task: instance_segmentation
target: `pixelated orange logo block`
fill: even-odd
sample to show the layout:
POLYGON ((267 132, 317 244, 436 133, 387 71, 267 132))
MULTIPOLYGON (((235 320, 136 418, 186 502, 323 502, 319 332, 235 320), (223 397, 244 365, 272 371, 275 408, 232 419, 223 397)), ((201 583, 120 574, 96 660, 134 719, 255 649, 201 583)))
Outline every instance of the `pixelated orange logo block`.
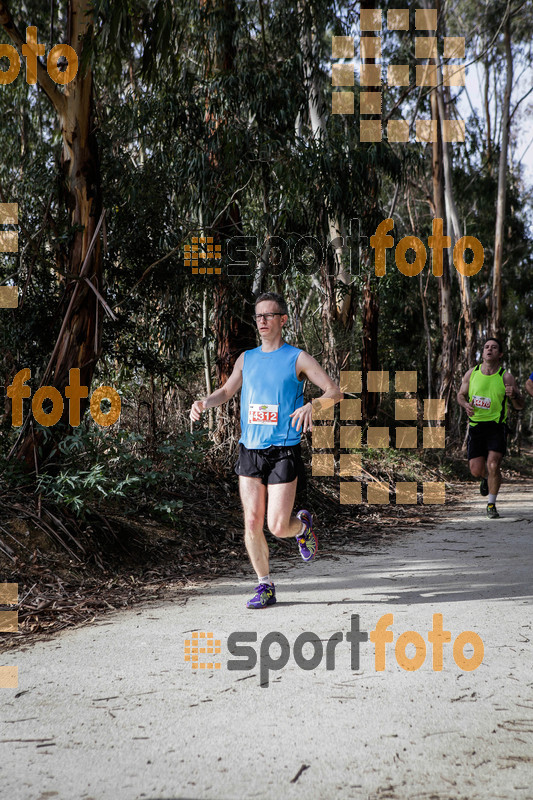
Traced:
MULTIPOLYGON (((18 233, 15 231, 7 230, 2 227, 0 230, 0 253, 18 253, 18 233)), ((18 203, 0 203, 0 226, 14 226, 18 224, 18 203)), ((0 286, 0 308, 18 308, 18 286, 0 286)))
MULTIPOLYGON (((360 13, 360 32, 359 65, 360 87, 372 87, 373 91, 359 93, 359 107, 360 115, 382 116, 382 73, 385 67, 382 44, 382 11, 378 9, 362 9, 360 13)), ((415 36, 415 59, 435 62, 416 65, 415 74, 417 87, 437 87, 439 80, 437 29, 438 15, 436 8, 415 9, 415 31, 425 33, 415 36)), ((332 114, 351 115, 355 113, 355 92, 343 88, 332 92, 332 114)), ((388 30, 397 32, 396 39, 400 42, 402 31, 410 32, 410 8, 388 10, 386 23, 388 30)), ((333 36, 332 41, 332 58, 352 62, 356 54, 353 36, 333 36)), ((332 87, 351 87, 355 85, 353 63, 332 63, 332 87)), ((364 119, 360 117, 360 142, 378 142, 382 140, 383 131, 381 119, 364 119)), ((465 86, 465 65, 445 63, 442 67, 442 82, 445 87, 465 86)), ((389 142, 408 143, 410 135, 410 125, 408 119, 395 119, 387 122, 387 135, 389 142)), ((387 66, 386 79, 390 86, 411 86, 409 64, 393 64, 387 66)), ((463 142, 465 137, 465 120, 443 119, 442 132, 443 140, 451 142, 463 142)), ((443 58, 448 59, 465 59, 465 37, 444 37, 443 58)), ((420 142, 437 141, 437 120, 417 120, 415 126, 416 140, 420 142)))
POLYGON ((192 237, 192 243, 189 245, 184 245, 184 267, 191 267, 191 274, 221 274, 221 268, 210 266, 199 266, 200 261, 213 259, 218 260, 222 259, 221 244, 214 244, 214 237, 192 237))
MULTIPOLYGON (((416 398, 407 397, 395 399, 395 418, 399 421, 418 421, 418 402, 416 398)), ((361 449, 362 425, 344 425, 340 424, 340 449, 361 449)), ((363 471, 360 454, 341 454, 339 461, 339 477, 360 477, 363 471)), ((417 449, 418 430, 415 425, 400 426, 395 429, 396 449, 417 449)), ((389 448, 391 431, 389 427, 368 426, 366 446, 372 448, 389 448)), ((423 426, 423 448, 445 448, 445 426, 423 426)), ((395 373, 395 392, 416 393, 418 382, 417 373, 413 370, 403 370, 395 373)), ((389 371, 369 371, 366 375, 368 392, 387 393, 390 388, 389 371)), ((423 504, 445 503, 445 482, 425 482, 423 486, 423 504)), ((423 398, 423 419, 441 421, 445 420, 446 409, 444 400, 423 398)), ((379 481, 373 481, 367 485, 367 500, 369 504, 389 504, 389 486, 379 481)), ((354 371, 340 371, 340 389, 349 394, 362 392, 362 373, 354 371)), ((340 481, 340 504, 358 504, 362 503, 360 483, 340 481)), ((317 476, 334 475, 334 454, 318 454, 313 452, 313 467, 312 474, 317 476)), ((340 420, 361 420, 361 398, 349 398, 340 401, 340 420)), ((412 482, 397 482, 396 487, 396 504, 417 503, 417 484, 412 482)), ((317 433, 313 432, 313 449, 317 447, 335 449, 334 430, 332 426, 327 429, 323 426, 317 433)))
POLYGON ((191 663, 191 669, 217 670, 221 669, 221 663, 212 661, 214 660, 208 656, 219 655, 221 652, 221 644, 220 640, 214 640, 214 636, 212 632, 192 632, 192 639, 186 639, 184 647, 184 660, 191 663))
MULTIPOLYGON (((0 633, 12 633, 18 631, 18 611, 0 609, 0 633)), ((0 666, 0 688, 18 688, 18 667, 14 666, 0 666)), ((14 605, 18 604, 18 584, 14 583, 0 583, 0 604, 5 605, 14 605)))

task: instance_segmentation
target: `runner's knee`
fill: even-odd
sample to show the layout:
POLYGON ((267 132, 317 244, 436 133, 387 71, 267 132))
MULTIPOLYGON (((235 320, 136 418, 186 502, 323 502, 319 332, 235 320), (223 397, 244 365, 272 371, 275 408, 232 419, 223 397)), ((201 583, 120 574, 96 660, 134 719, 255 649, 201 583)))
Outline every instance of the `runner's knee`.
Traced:
POLYGON ((251 513, 245 514, 245 529, 253 534, 263 531, 264 519, 264 514, 255 513, 251 513))
POLYGON ((487 467, 489 474, 496 474, 499 472, 500 464, 501 463, 499 459, 490 459, 490 457, 487 461, 487 467))
POLYGON ((473 477, 479 478, 483 477, 484 473, 484 468, 482 464, 473 464, 471 465, 470 466, 470 470, 473 477))
POLYGON ((287 529, 287 525, 284 524, 280 521, 275 520, 273 523, 269 523, 269 529, 272 534, 276 537, 283 537, 286 533, 287 529))

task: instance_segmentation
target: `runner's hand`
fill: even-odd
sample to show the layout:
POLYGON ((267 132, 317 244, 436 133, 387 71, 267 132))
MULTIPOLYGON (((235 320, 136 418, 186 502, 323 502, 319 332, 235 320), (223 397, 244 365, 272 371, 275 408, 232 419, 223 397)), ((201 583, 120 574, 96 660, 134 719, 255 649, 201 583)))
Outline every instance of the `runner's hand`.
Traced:
POLYGON ((475 412, 475 408, 473 404, 469 403, 468 402, 465 406, 465 410, 467 411, 467 416, 472 418, 475 412))
POLYGON ((193 404, 190 411, 190 418, 192 421, 196 421, 200 420, 202 414, 206 409, 206 405, 205 401, 201 400, 196 400, 193 404))
POLYGON ((296 431, 299 432, 301 427, 303 433, 305 433, 309 430, 312 430, 312 403, 308 403, 301 407, 289 415, 292 419, 292 427, 296 426, 296 431))

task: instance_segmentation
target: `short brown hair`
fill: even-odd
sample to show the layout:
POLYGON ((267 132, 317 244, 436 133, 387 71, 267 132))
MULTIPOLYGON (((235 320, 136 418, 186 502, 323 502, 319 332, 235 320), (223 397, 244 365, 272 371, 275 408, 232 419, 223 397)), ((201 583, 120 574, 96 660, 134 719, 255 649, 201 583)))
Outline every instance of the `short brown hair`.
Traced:
POLYGON ((255 307, 259 302, 268 301, 275 302, 278 306, 279 312, 284 315, 288 315, 288 309, 287 304, 285 300, 281 295, 274 292, 266 292, 259 294, 255 301, 255 307))

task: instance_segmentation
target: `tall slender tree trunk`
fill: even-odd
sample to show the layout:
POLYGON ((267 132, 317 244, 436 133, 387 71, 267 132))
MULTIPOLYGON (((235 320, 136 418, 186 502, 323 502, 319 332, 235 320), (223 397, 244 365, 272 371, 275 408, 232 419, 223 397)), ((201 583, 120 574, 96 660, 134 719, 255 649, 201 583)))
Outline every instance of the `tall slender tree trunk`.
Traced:
MULTIPOLYGON (((377 371, 379 367, 378 346, 379 324, 379 305, 378 282, 371 275, 370 263, 367 263, 368 275, 363 287, 362 308, 362 340, 361 363, 363 374, 362 413, 363 419, 369 419, 375 416, 379 403, 379 393, 369 393, 366 388, 366 376, 369 371, 377 371)), ((364 227, 370 230, 377 218, 379 183, 377 174, 375 169, 370 166, 368 179, 370 188, 368 200, 367 213, 365 214, 364 227)), ((361 11, 378 8, 376 0, 361 0, 361 11)), ((365 91, 381 92, 382 87, 380 82, 377 86, 364 86, 365 91)), ((361 60, 365 64, 376 64, 376 58, 370 57, 361 60)), ((381 119, 381 115, 372 115, 369 119, 381 119)), ((374 36, 374 32, 366 32, 364 36, 374 36)))
MULTIPOLYGON (((57 114, 62 140, 61 166, 63 171, 70 225, 73 231, 64 268, 74 280, 66 286, 64 310, 68 308, 74 291, 76 296, 43 383, 51 384, 62 393, 68 381, 70 368, 80 368, 80 383, 89 387, 100 353, 101 333, 98 300, 84 279, 81 284, 75 279, 79 277, 99 221, 102 206, 100 169, 96 138, 96 126, 93 114, 93 76, 89 65, 82 74, 81 66, 74 80, 61 91, 38 61, 37 81, 51 102, 57 114)), ((68 31, 64 41, 76 51, 80 63, 83 40, 93 21, 92 3, 88 0, 69 0, 67 11, 68 31)), ((100 243, 98 238, 85 265, 84 276, 102 294, 102 259, 100 243)), ((40 437, 30 431, 23 438, 17 450, 17 456, 33 467, 36 447, 41 446, 44 452, 54 445, 51 439, 45 444, 40 437)), ((25 40, 16 26, 6 3, 0 1, 0 23, 20 51, 25 40)))
MULTIPOLYGON (((441 134, 442 148, 442 159, 446 215, 447 219, 442 222, 446 234, 450 235, 451 241, 450 253, 462 235, 453 187, 452 168, 450 148, 443 135, 444 121, 446 117, 441 68, 439 63, 438 77, 437 98, 439 117, 439 129, 441 134)), ((474 365, 476 337, 473 317, 470 284, 470 278, 457 272, 461 300, 462 318, 465 334, 465 354, 463 368, 463 373, 474 365)), ((448 256, 448 269, 450 260, 448 256)))
MULTIPOLYGON (((262 160, 261 167, 263 206, 263 210, 267 224, 267 236, 258 258, 255 269, 253 281, 252 292, 255 297, 263 291, 263 283, 268 273, 270 263, 271 245, 271 237, 273 233, 271 229, 271 224, 272 218, 270 202, 270 188, 271 182, 270 177, 269 166, 262 160)), ((263 11, 261 6, 261 18, 263 22, 263 11)), ((264 39, 264 28, 263 30, 263 41, 264 39)))
POLYGON ((419 273, 419 292, 421 301, 424 329, 426 338, 427 356, 427 387, 428 399, 432 398, 433 377, 432 372, 432 348, 431 333, 428 320, 427 308, 427 304, 424 291, 422 273, 419 273))
MULTIPOLYGON (((207 288, 204 288, 202 303, 202 338, 204 365, 204 372, 206 388, 206 394, 209 395, 212 393, 211 366, 209 348, 209 331, 208 320, 209 316, 208 309, 207 288)), ((212 407, 208 411, 208 428, 211 433, 213 429, 214 416, 212 407)))
POLYGON ((489 58, 487 53, 483 61, 484 71, 483 99, 486 133, 486 149, 485 153, 487 162, 487 167, 489 175, 492 175, 492 143, 491 122, 490 101, 489 97, 490 93, 490 81, 489 58))
MULTIPOLYGON (((304 85, 306 90, 309 120, 313 138, 318 141, 324 141, 327 135, 326 124, 326 110, 322 98, 319 76, 319 46, 320 36, 316 29, 313 13, 312 4, 304 0, 299 0, 298 6, 300 25, 300 43, 302 54, 304 85)), ((322 315, 325 337, 323 366, 338 377, 339 353, 334 359, 333 354, 337 349, 332 321, 338 321, 341 326, 346 329, 350 328, 353 320, 352 288, 331 294, 331 281, 326 281, 324 287, 326 294, 326 303, 322 311, 322 315), (324 320, 324 315, 329 315, 329 320, 324 320)), ((338 220, 330 208, 325 209, 330 241, 338 243, 333 246, 334 271, 337 282, 350 286, 350 278, 342 263, 340 242, 343 231, 342 221, 338 220)))
POLYGON ((502 295, 501 274, 503 258, 503 251, 504 229, 506 202, 508 152, 510 120, 510 108, 513 74, 513 57, 511 45, 510 20, 510 14, 507 8, 504 25, 504 44, 506 63, 506 85, 503 102, 502 117, 502 127, 499 164, 494 250, 493 279, 492 317, 491 321, 492 335, 498 336, 501 330, 502 316, 502 295))
POLYGON ((321 288, 324 292, 324 297, 321 308, 323 350, 321 359, 322 365, 326 372, 331 375, 339 376, 340 370, 340 362, 339 358, 340 354, 338 349, 333 326, 333 322, 335 315, 336 304, 334 282, 334 277, 329 271, 326 257, 321 266, 321 288))
MULTIPOLYGON (((236 292, 235 280, 224 273, 217 277, 214 288, 213 315, 216 344, 216 371, 218 386, 222 386, 229 378, 238 355, 243 351, 256 345, 256 336, 252 326, 253 300, 250 283, 242 279, 241 288, 244 301, 239 300, 239 292, 236 292)), ((215 27, 214 50, 212 58, 208 60, 213 66, 206 76, 208 80, 220 72, 234 72, 236 54, 234 36, 237 25, 237 9, 235 0, 201 0, 215 27)), ((223 245, 230 237, 242 235, 242 229, 240 209, 236 202, 232 202, 220 213, 212 212, 214 220, 210 227, 215 243, 223 245)), ((215 439, 219 442, 236 439, 239 425, 238 400, 234 398, 230 403, 218 409, 215 439)), ((229 126, 230 119, 223 117, 213 120, 206 113, 206 124, 212 126, 215 132, 220 126, 229 126)), ((224 167, 219 163, 217 155, 210 150, 208 155, 211 168, 216 171, 224 167)))
MULTIPOLYGON (((454 372, 454 330, 452 314, 452 301, 450 267, 447 249, 443 249, 443 274, 438 280, 439 319, 442 333, 442 349, 440 363, 440 373, 438 385, 438 396, 445 399, 447 404, 453 384, 454 372)), ((436 121, 437 136, 432 145, 432 170, 433 202, 436 218, 443 219, 443 229, 448 230, 445 197, 443 154, 443 145, 441 131, 441 114, 439 110, 438 90, 435 86, 431 91, 431 118, 436 121)), ((437 0, 435 7, 440 17, 440 4, 437 0)), ((438 61, 430 60, 436 67, 438 61)))
POLYGON ((363 291, 362 318, 362 341, 361 364, 363 375, 363 391, 361 396, 362 406, 362 420, 368 420, 375 416, 379 402, 379 393, 367 391, 367 377, 369 371, 374 371, 378 369, 378 338, 379 306, 376 293, 372 286, 372 278, 369 269, 363 291))

